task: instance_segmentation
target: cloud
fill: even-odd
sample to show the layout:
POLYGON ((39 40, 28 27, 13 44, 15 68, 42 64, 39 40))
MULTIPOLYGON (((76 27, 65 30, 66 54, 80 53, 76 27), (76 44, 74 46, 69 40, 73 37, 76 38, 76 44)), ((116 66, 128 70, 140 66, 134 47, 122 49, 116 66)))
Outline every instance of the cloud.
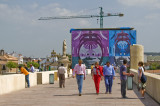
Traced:
POLYGON ((0 4, 0 14, 1 12, 0 17, 1 21, 9 22, 13 23, 11 22, 19 22, 24 20, 26 15, 27 15, 23 9, 19 6, 10 7, 9 5, 4 4, 0 4))
POLYGON ((146 16, 145 15, 145 19, 155 20, 159 20, 160 16, 160 14, 158 13, 154 13, 150 14, 146 16))
POLYGON ((80 18, 79 25, 82 27, 86 26, 84 27, 89 27, 90 25, 90 24, 87 20, 81 19, 80 18))
MULTIPOLYGON (((1 21, 13 23, 20 23, 24 25, 26 24, 27 25, 35 25, 33 26, 37 25, 38 26, 40 22, 38 19, 38 18, 43 17, 49 17, 66 16, 74 16, 78 14, 76 13, 80 13, 79 12, 68 10, 70 9, 62 8, 58 3, 54 3, 47 5, 45 5, 40 7, 37 3, 34 3, 30 5, 29 4, 27 10, 20 6, 10 6, 6 4, 0 4, 0 14, 1 12, 0 17, 1 21)), ((78 24, 82 26, 83 25, 88 26, 88 22, 89 23, 86 19, 82 19, 79 21, 77 21, 77 25, 78 24)), ((58 20, 53 20, 56 21, 58 20)), ((63 19, 62 21, 64 21, 63 19)))
POLYGON ((38 8, 39 5, 37 3, 33 3, 30 7, 31 9, 35 9, 38 8))
POLYGON ((143 7, 156 8, 160 9, 160 0, 118 0, 118 2, 124 5, 129 6, 136 6, 143 7))
MULTIPOLYGON (((24 6, 18 5, 14 5, 2 3, 0 3, 0 27, 1 35, 5 35, 0 40, 0 45, 6 49, 11 50, 17 51, 21 51, 23 55, 29 56, 33 54, 36 54, 42 57, 46 55, 52 47, 53 48, 58 52, 62 51, 59 49, 61 45, 60 44, 61 40, 68 38, 70 41, 70 34, 69 32, 70 28, 79 27, 87 27, 90 25, 88 20, 86 19, 65 20, 59 20, 43 21, 37 20, 41 17, 62 16, 78 15, 76 14, 80 12, 78 11, 70 10, 66 8, 61 7, 61 5, 56 3, 54 3, 46 5, 41 6, 40 4, 36 3, 28 4, 24 6), (6 39, 8 39, 7 44, 6 46, 6 39), (59 45, 60 46, 55 46, 55 45, 59 45), (29 51, 33 51, 34 52, 29 52, 29 51), (23 45, 18 45, 21 44, 23 45)), ((70 47, 66 50, 70 51, 70 47)), ((67 44, 70 45, 70 42, 67 44)))
POLYGON ((42 15, 48 16, 46 15, 51 16, 62 16, 71 15, 75 15, 75 12, 72 12, 72 11, 65 8, 63 8, 57 3, 51 3, 53 4, 46 5, 39 8, 38 12, 42 15))

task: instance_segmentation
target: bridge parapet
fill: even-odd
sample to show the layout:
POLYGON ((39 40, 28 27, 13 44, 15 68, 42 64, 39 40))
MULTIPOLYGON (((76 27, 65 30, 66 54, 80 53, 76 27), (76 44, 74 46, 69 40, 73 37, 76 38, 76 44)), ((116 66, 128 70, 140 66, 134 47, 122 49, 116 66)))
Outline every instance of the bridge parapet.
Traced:
MULTIPOLYGON (((158 75, 150 73, 144 72, 144 73, 147 78, 146 86, 147 84, 146 88, 146 92, 154 99, 159 103, 160 103, 160 75, 158 75)), ((134 69, 130 69, 130 72, 134 74, 133 80, 137 85, 138 81, 138 71, 134 69)))

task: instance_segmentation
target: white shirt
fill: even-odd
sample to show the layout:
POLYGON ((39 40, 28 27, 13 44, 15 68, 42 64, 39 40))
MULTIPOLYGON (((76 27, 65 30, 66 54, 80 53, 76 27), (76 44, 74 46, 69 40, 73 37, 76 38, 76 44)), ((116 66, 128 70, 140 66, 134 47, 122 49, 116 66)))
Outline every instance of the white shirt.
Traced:
MULTIPOLYGON (((138 76, 140 75, 140 71, 139 70, 142 70, 143 74, 144 72, 144 68, 142 66, 138 68, 138 76)), ((141 75, 142 77, 142 72, 141 75)))
POLYGON ((58 69, 58 74, 62 74, 66 73, 66 68, 62 66, 61 65, 58 69))

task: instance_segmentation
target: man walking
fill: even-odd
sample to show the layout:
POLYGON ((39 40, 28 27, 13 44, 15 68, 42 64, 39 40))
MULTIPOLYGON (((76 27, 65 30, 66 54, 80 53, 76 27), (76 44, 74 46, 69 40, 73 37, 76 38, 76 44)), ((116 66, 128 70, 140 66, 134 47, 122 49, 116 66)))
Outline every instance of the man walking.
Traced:
POLYGON ((135 76, 133 74, 127 73, 127 60, 123 60, 123 64, 120 68, 120 73, 121 87, 121 92, 122 98, 127 98, 126 95, 126 84, 127 76, 135 76))
POLYGON ((109 94, 113 93, 112 92, 112 89, 113 79, 115 79, 115 73, 114 68, 111 64, 110 66, 110 62, 107 62, 105 66, 103 68, 103 72, 105 83, 106 88, 106 92, 105 93, 107 94, 109 90, 109 94))
POLYGON ((21 66, 19 66, 19 71, 20 69, 21 73, 25 74, 25 79, 27 83, 28 88, 30 88, 29 76, 29 72, 24 68, 21 66))
POLYGON ((65 79, 66 67, 65 69, 64 64, 61 64, 61 65, 58 69, 59 83, 59 87, 62 88, 62 84, 64 89, 65 87, 65 79))
POLYGON ((79 92, 79 96, 81 96, 82 92, 83 80, 85 80, 86 76, 86 68, 85 64, 82 64, 82 60, 79 60, 79 64, 76 64, 73 71, 73 79, 75 77, 75 73, 76 75, 77 83, 79 92))

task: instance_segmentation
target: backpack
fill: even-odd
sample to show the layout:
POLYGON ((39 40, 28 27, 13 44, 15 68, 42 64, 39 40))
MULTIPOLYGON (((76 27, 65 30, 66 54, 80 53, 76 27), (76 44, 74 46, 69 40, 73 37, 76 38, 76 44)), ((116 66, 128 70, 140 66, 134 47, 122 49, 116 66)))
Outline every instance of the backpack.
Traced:
POLYGON ((141 80, 142 83, 145 83, 147 80, 147 78, 144 74, 142 70, 142 75, 140 80, 141 80))

